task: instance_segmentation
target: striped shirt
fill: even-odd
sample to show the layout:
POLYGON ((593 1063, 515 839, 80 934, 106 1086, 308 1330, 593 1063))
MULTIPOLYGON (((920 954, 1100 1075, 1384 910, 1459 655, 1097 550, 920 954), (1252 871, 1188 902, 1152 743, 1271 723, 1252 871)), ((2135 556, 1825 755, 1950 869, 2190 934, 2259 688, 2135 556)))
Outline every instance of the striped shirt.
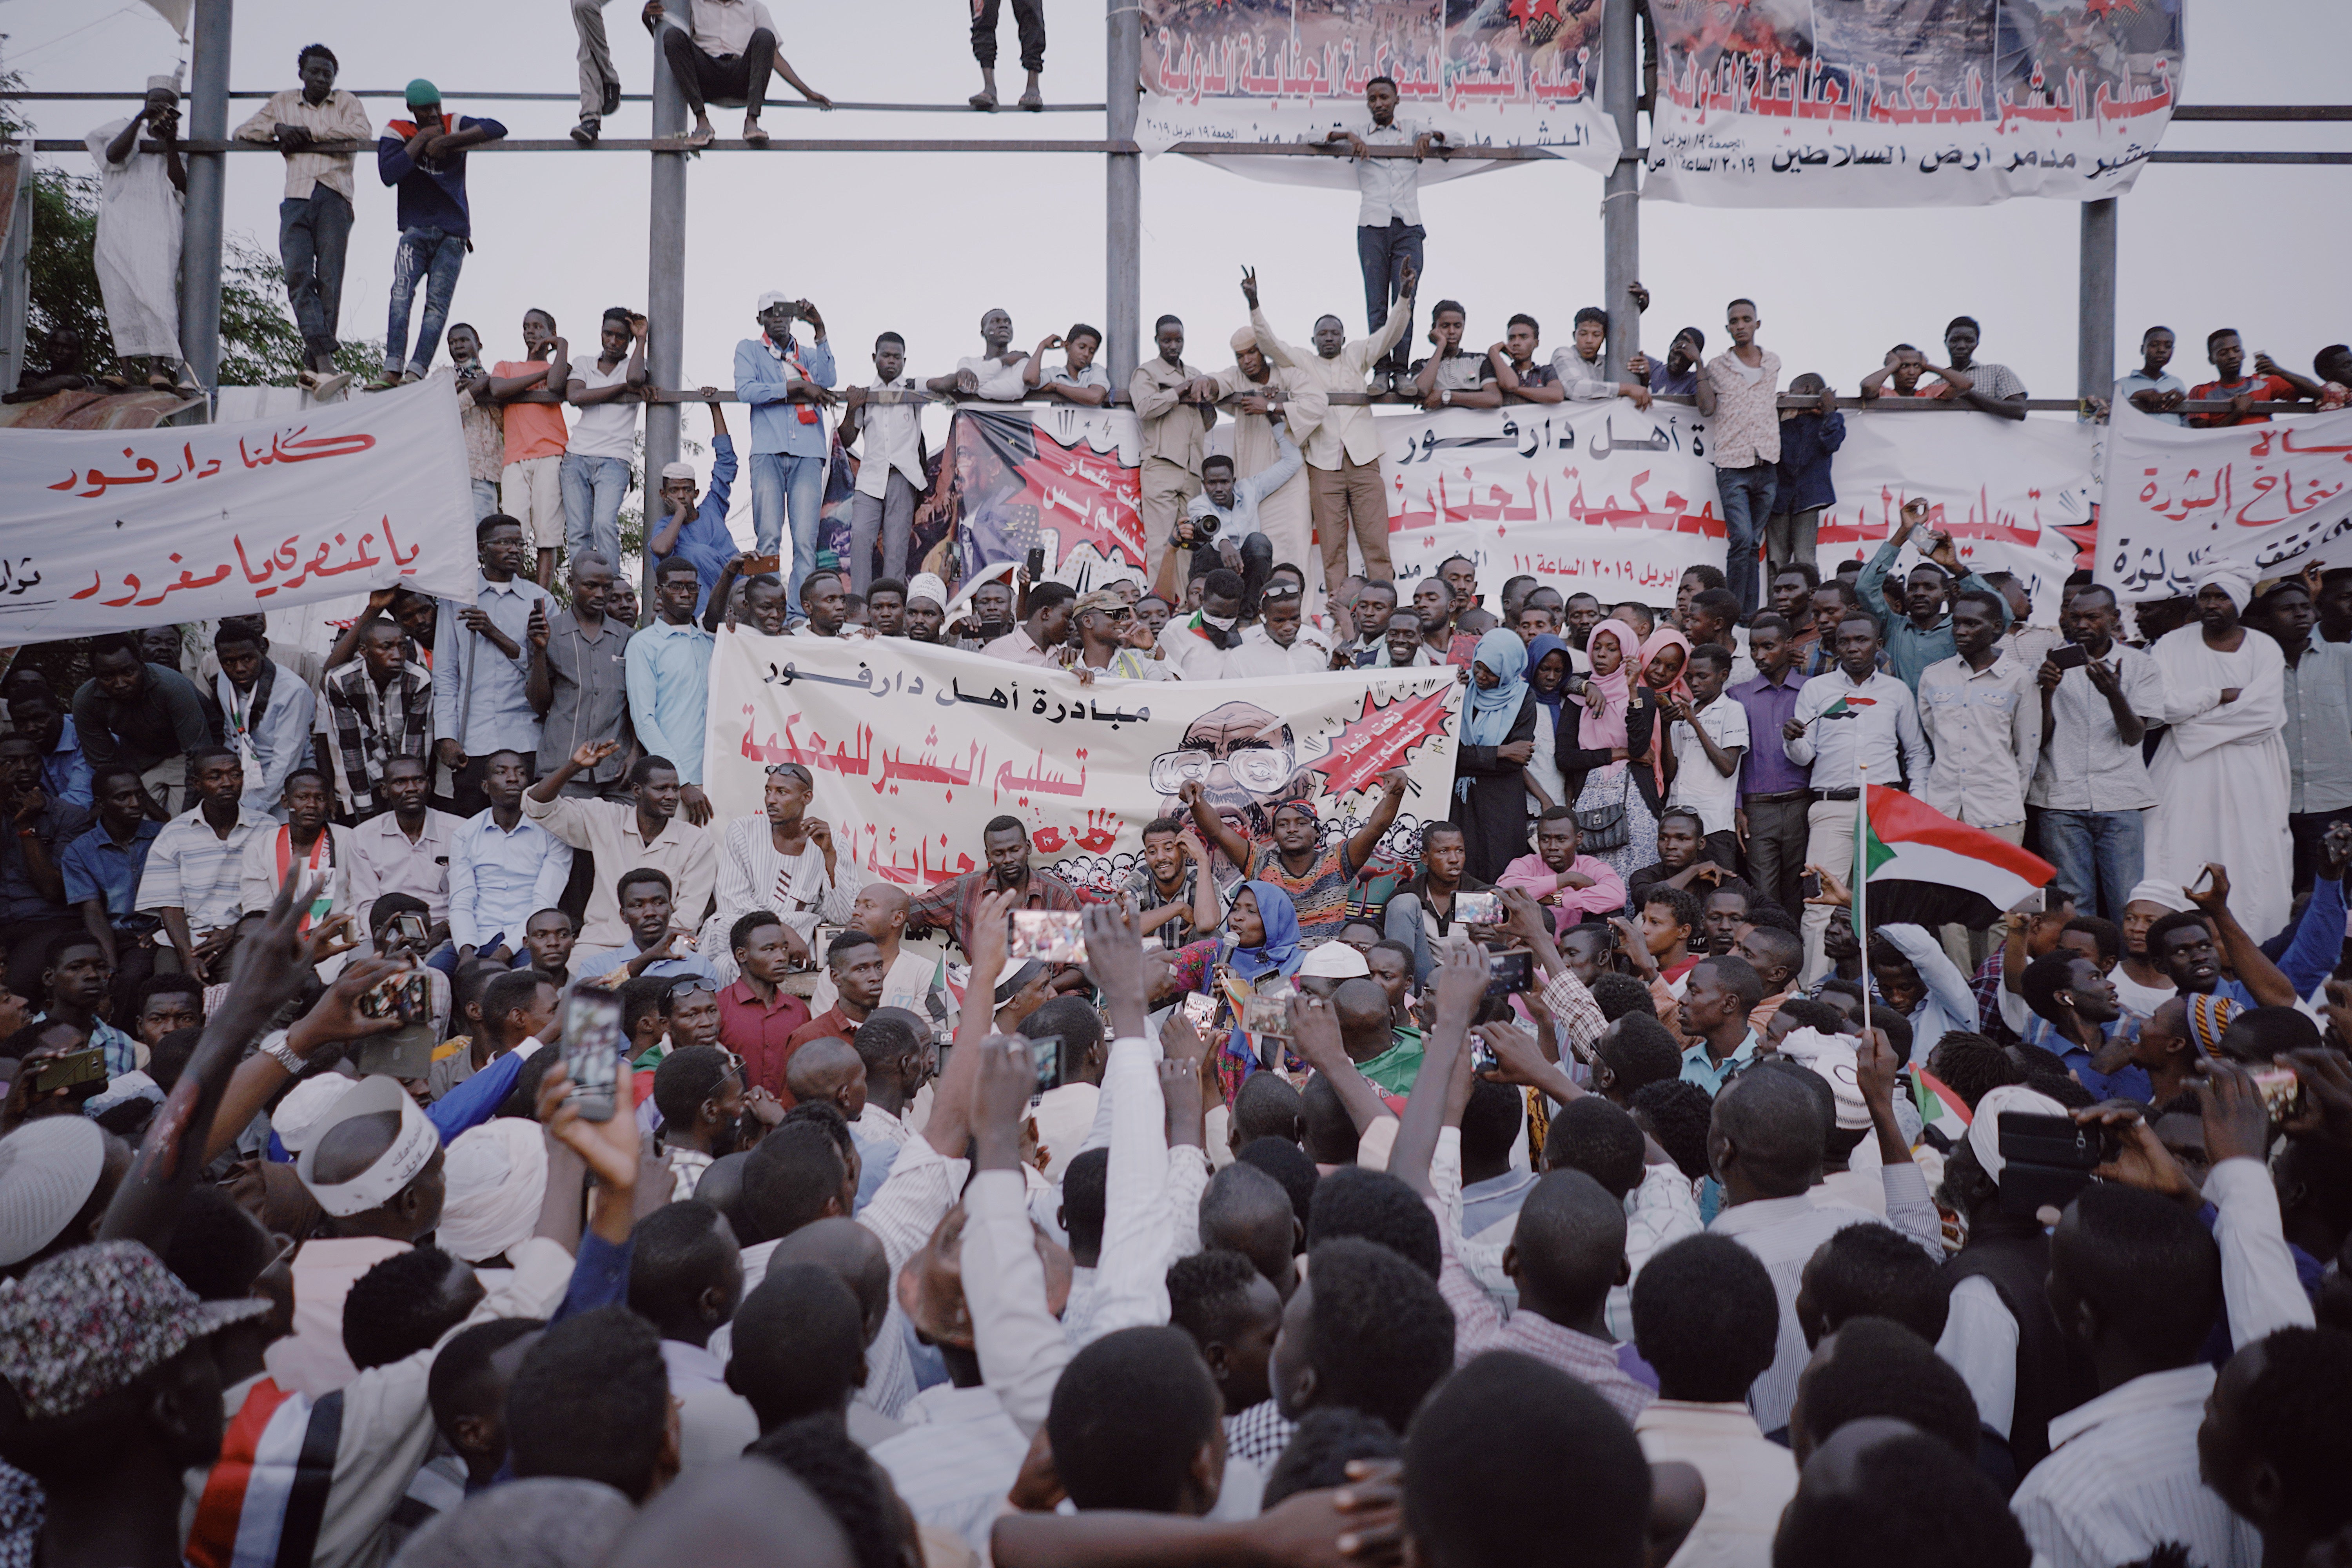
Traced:
POLYGON ((977 1552, 985 1552, 994 1521, 1029 1450, 1029 1441, 1005 1413, 994 1391, 987 1387, 958 1388, 941 1385, 926 1391, 912 1403, 925 1419, 874 1446, 869 1457, 887 1472, 915 1521, 956 1531, 977 1552))
POLYGON ((175 907, 184 910, 192 937, 231 926, 244 910, 241 889, 243 858, 248 843, 264 830, 278 826, 271 816, 239 804, 237 821, 224 838, 203 817, 201 805, 170 820, 152 843, 139 886, 137 909, 152 911, 175 907))
POLYGON ((1731 1237, 1760 1258, 1772 1278, 1780 1305, 1780 1321, 1775 1360, 1749 1388, 1748 1401, 1759 1428, 1768 1433, 1787 1426, 1799 1378, 1811 1353, 1796 1314, 1795 1304, 1804 1266, 1822 1244, 1849 1225, 1889 1223, 1916 1242, 1938 1263, 1942 1258, 1940 1222, 1919 1169, 1907 1160, 1881 1169, 1888 1203, 1886 1221, 1868 1211, 1822 1198, 1811 1191, 1786 1197, 1756 1200, 1724 1209, 1708 1228, 1711 1233, 1731 1237))
POLYGON ((1344 840, 1325 845, 1304 874, 1294 876, 1286 870, 1279 847, 1270 843, 1260 847, 1251 877, 1272 883, 1290 897, 1297 914, 1301 944, 1314 945, 1336 934, 1347 919, 1349 889, 1356 876, 1344 840))
POLYGON ((342 806, 355 817, 365 817, 380 808, 375 795, 386 760, 394 755, 428 757, 434 734, 434 696, 431 673, 420 665, 406 663, 385 688, 377 687, 363 658, 355 658, 325 674, 315 712, 315 732, 329 739, 334 760, 337 793, 342 806))
POLYGON ((2106 1568, 2147 1560, 2158 1543, 2176 1541, 2187 1548, 2187 1561, 2202 1568, 2253 1568, 2263 1558, 2258 1532, 2200 1480, 2197 1434, 2217 1375, 2212 1366, 2202 1363, 2135 1378, 2049 1422, 2052 1452, 2021 1480, 2011 1504, 2038 1563, 2048 1568, 2106 1568))

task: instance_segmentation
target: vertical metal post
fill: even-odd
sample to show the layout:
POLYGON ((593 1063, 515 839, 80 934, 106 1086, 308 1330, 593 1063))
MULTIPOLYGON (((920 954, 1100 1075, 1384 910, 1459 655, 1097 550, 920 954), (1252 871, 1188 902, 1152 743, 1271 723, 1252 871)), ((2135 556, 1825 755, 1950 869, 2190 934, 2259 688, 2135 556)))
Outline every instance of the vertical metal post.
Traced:
POLYGON ((1605 180, 1603 205, 1604 278, 1603 302, 1611 321, 1605 359, 1612 367, 1620 367, 1640 343, 1640 322, 1628 291, 1639 275, 1638 169, 1636 102, 1640 89, 1641 67, 1637 37, 1637 0, 1605 0, 1602 39, 1603 108, 1614 123, 1621 144, 1619 160, 1605 180))
POLYGON ((2080 223, 2078 306, 2078 397, 2108 397, 2116 372, 2116 274, 2118 223, 2117 198, 2110 198, 2083 203, 2080 223))
MULTIPOLYGON (((180 290, 180 335, 183 355, 196 384, 210 390, 218 384, 226 154, 187 153, 180 290)), ((226 139, 233 0, 195 0, 192 30, 192 73, 184 135, 194 141, 221 141, 226 139)), ((201 410, 191 410, 192 417, 204 417, 201 410)))
POLYGON ((5 240, 0 240, 0 388, 15 388, 23 372, 29 301, 28 269, 34 169, 29 155, 11 150, 1 156, 14 167, 14 194, 10 216, 5 226, 5 240))
MULTIPOLYGON (((1125 389, 1139 360, 1140 317, 1139 233, 1140 216, 1140 153, 1116 153, 1107 155, 1106 247, 1107 321, 1108 373, 1115 388, 1125 389)), ((1136 131, 1142 39, 1139 0, 1108 0, 1106 90, 1108 140, 1132 143, 1136 131)))
MULTIPOLYGON (((651 153, 647 300, 649 374, 656 387, 678 388, 683 382, 684 252, 688 157, 684 151, 656 151, 651 153)), ((683 405, 665 402, 647 405, 644 440, 643 518, 648 537, 658 528, 659 475, 666 465, 679 458, 683 405)), ((652 135, 656 140, 681 137, 686 128, 686 101, 667 63, 657 28, 652 39, 652 135)), ((655 599, 650 552, 641 559, 641 611, 651 611, 655 599)), ((691 0, 665 0, 665 7, 682 27, 691 28, 691 0)))

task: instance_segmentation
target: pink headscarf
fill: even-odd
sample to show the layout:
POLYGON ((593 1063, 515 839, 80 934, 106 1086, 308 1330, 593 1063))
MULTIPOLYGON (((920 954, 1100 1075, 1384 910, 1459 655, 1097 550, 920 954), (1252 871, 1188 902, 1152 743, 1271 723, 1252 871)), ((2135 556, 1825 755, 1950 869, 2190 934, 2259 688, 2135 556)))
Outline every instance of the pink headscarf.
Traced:
POLYGON ((1692 695, 1685 678, 1692 646, 1687 637, 1672 626, 1660 625, 1642 648, 1643 684, 1649 684, 1662 700, 1671 696, 1687 700, 1692 695), (1673 682, 1664 688, 1657 687, 1648 679, 1649 668, 1660 653, 1669 647, 1678 647, 1683 650, 1684 663, 1673 682))
POLYGON ((1590 685, 1603 693, 1604 705, 1597 713, 1587 704, 1580 704, 1579 747, 1584 750, 1627 747, 1629 741, 1625 718, 1635 662, 1640 659, 1641 640, 1628 623, 1612 618, 1597 624, 1588 637, 1588 655, 1591 639, 1607 634, 1623 655, 1614 674, 1604 676, 1595 673, 1587 678, 1590 685))

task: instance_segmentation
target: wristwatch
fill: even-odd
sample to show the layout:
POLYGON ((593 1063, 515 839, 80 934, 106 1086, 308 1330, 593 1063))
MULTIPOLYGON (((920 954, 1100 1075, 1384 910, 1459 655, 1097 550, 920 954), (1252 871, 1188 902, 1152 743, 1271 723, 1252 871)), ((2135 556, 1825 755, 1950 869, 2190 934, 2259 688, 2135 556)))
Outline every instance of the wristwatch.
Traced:
POLYGON ((1440 390, 1441 405, 1451 405, 1453 395, 1452 388, 1440 390))
POLYGON ((260 1055, 267 1057, 282 1067, 290 1074, 298 1075, 304 1070, 306 1064, 303 1058, 290 1050, 282 1034, 276 1037, 264 1041, 257 1048, 260 1055))

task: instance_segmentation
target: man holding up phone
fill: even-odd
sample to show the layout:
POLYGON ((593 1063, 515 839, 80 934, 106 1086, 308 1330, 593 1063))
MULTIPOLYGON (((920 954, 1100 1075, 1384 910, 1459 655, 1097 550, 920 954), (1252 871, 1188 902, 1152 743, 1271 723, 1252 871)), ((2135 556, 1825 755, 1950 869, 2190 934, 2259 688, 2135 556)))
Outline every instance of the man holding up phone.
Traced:
POLYGON ((2128 898, 2144 869, 2144 810, 2156 804, 2140 746, 2147 726, 2164 719, 2166 689, 2152 657, 2120 641, 2118 605, 2110 588, 2095 584, 2078 590, 2060 615, 2065 638, 2036 671, 2044 737, 2026 798, 2042 811, 2042 850, 2056 868, 2058 882, 2075 893, 2080 912, 2121 923, 2128 898))

